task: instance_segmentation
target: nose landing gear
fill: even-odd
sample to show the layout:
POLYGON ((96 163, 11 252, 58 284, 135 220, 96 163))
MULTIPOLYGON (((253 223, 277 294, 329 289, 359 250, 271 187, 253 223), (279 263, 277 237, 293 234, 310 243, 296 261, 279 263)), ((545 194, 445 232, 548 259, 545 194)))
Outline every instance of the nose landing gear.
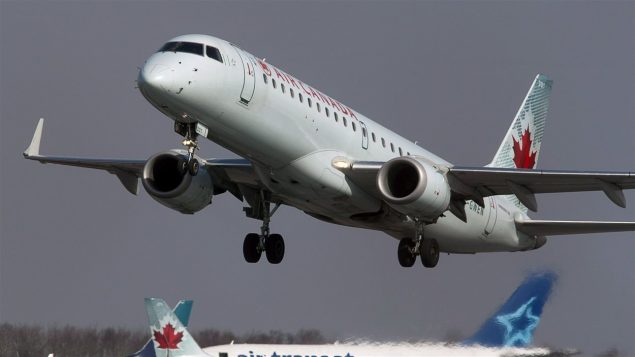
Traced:
POLYGON ((195 151, 198 150, 198 145, 197 140, 198 134, 196 131, 196 123, 185 123, 175 122, 174 130, 185 138, 182 143, 187 149, 188 154, 187 159, 182 162, 180 169, 183 174, 188 173, 193 176, 196 176, 201 165, 195 157, 195 151))

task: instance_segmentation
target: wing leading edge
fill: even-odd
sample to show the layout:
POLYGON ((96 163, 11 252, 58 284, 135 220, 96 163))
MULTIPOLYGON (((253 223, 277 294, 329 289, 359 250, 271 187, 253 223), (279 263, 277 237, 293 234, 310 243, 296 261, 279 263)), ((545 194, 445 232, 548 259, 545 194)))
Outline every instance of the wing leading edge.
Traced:
MULTIPOLYGON (((139 191, 139 178, 143 178, 143 171, 147 160, 136 160, 101 158, 48 156, 40 154, 40 147, 43 130, 44 119, 40 118, 29 146, 22 155, 27 159, 37 161, 44 164, 55 164, 102 170, 115 175, 130 193, 137 195, 139 191)), ((258 185, 258 179, 249 160, 239 159, 206 159, 201 161, 201 165, 213 173, 218 179, 218 183, 226 188, 235 195, 237 195, 235 187, 238 183, 250 186, 258 185)))

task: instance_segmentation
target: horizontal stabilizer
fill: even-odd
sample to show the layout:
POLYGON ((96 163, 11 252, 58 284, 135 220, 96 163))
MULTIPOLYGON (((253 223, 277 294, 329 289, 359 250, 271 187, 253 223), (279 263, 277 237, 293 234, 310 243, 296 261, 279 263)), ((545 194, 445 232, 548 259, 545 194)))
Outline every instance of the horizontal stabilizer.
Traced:
POLYGON ((635 231, 635 222, 615 222, 593 221, 559 221, 537 220, 516 220, 515 224, 517 229, 521 232, 534 236, 542 236, 561 235, 574 234, 597 233, 614 232, 635 231))

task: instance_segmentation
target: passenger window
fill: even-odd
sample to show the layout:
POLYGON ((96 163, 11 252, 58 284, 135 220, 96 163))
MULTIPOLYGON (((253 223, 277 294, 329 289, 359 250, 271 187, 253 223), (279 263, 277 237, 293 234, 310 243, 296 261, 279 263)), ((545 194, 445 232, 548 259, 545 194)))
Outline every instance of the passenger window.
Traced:
POLYGON ((222 63, 223 63, 222 57, 219 50, 217 48, 210 46, 206 46, 206 53, 209 58, 212 58, 222 63))
POLYGON ((353 131, 356 131, 356 124, 353 120, 351 123, 351 124, 353 131))
POLYGON ((372 141, 375 142, 376 142, 376 136, 374 132, 371 133, 372 141))
POLYGON ((290 88, 289 90, 291 98, 294 98, 294 92, 293 88, 290 88))
POLYGON ((263 73, 263 80, 266 85, 268 82, 267 75, 263 73))
POLYGON ((298 97, 301 104, 303 101, 303 97, 302 93, 298 93, 298 97))
POLYGON ((394 154, 395 150, 393 143, 390 143, 391 150, 394 154))
POLYGON ((335 122, 338 122, 339 117, 338 119, 338 113, 336 112, 334 112, 334 116, 335 122))
POLYGON ((276 80, 272 78, 272 85, 274 89, 277 87, 276 84, 276 80))
POLYGON ((312 107, 312 102, 311 98, 307 98, 307 102, 309 107, 312 107))
POLYGON ((385 140, 384 138, 381 138, 381 143, 383 148, 384 147, 385 148, 386 147, 385 140))
POLYGON ((318 112, 322 111, 321 110, 321 108, 320 103, 316 103, 316 107, 318 112))
POLYGON ((410 156, 411 155, 410 152, 407 152, 407 156, 410 156))
POLYGON ((403 156, 403 152, 401 147, 399 147, 398 152, 399 150, 399 155, 402 156, 403 156))
POLYGON ((280 84, 280 85, 282 93, 285 93, 285 87, 283 83, 280 84))
POLYGON ((342 120, 344 127, 347 127, 347 121, 346 117, 342 117, 342 120))
POLYGON ((328 107, 325 107, 325 113, 328 118, 330 115, 330 113, 328 107))

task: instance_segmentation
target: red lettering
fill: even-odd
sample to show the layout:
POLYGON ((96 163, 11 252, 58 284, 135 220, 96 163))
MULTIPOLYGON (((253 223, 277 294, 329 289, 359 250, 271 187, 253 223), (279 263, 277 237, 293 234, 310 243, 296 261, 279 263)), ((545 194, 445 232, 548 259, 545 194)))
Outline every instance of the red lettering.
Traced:
POLYGON ((276 74, 278 78, 280 78, 286 82, 288 82, 287 78, 274 67, 273 67, 276 74))
POLYGON ((299 81, 299 83, 302 88, 307 95, 311 95, 311 92, 310 92, 306 89, 301 81, 299 81))
POLYGON ((315 98, 319 100, 320 100, 318 95, 315 90, 311 87, 309 87, 310 92, 311 90, 311 95, 315 98))
POLYGON ((347 109, 349 113, 349 114, 351 117, 356 119, 357 121, 358 119, 355 114, 354 111, 347 107, 347 109))
POLYGON ((327 96, 327 98, 329 101, 329 102, 334 109, 337 109, 341 111, 343 110, 339 107, 338 103, 331 98, 327 96))
POLYGON ((267 65, 266 63, 259 59, 257 59, 257 60, 261 67, 263 71, 266 75, 271 76, 271 71, 267 65))
POLYGON ((291 85, 292 85, 298 89, 300 89, 300 88, 297 84, 293 77, 291 76, 289 76, 289 78, 291 85))

